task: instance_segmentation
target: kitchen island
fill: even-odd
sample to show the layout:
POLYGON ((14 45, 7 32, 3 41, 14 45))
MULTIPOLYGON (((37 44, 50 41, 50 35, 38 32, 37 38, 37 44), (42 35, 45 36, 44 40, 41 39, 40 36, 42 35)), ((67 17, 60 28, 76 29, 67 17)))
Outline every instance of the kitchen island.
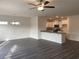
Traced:
POLYGON ((40 36, 41 39, 43 39, 54 42, 59 43, 61 44, 65 42, 65 37, 66 39, 65 34, 66 33, 61 32, 59 32, 55 33, 57 32, 45 31, 41 31, 40 36))

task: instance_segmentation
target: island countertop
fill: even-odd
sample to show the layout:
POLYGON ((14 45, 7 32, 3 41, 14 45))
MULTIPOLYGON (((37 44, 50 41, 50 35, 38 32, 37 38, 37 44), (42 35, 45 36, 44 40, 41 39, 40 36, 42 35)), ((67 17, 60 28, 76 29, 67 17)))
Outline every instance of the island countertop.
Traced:
POLYGON ((51 33, 62 34, 66 34, 66 33, 61 31, 59 32, 55 32, 51 31, 41 30, 41 32, 46 32, 51 33))

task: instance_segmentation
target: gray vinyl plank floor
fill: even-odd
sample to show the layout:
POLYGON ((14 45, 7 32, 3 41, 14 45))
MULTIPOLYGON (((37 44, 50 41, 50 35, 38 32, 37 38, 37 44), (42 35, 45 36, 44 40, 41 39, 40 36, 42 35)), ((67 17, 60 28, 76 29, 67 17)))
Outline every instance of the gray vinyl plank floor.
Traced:
POLYGON ((0 44, 4 42, 5 41, 0 41, 0 44))
POLYGON ((1 48, 0 46, 0 59, 79 59, 79 42, 71 41, 67 41, 66 43, 62 44, 60 44, 48 41, 40 39, 41 40, 38 40, 30 38, 25 38, 27 39, 13 40, 6 42, 5 43, 1 48))

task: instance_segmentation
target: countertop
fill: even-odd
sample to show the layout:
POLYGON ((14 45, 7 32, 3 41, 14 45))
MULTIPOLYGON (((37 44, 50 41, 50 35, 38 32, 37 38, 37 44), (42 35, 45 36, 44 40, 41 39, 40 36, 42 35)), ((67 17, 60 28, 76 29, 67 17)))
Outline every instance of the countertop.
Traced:
POLYGON ((51 33, 62 34, 66 34, 66 33, 59 31, 61 32, 55 32, 51 31, 41 30, 41 32, 46 32, 51 33))

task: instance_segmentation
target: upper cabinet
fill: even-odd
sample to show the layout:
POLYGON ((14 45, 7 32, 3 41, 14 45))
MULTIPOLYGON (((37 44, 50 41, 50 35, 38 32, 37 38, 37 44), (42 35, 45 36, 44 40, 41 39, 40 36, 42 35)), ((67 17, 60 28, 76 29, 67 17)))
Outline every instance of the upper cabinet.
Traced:
POLYGON ((49 30, 53 30, 55 26, 58 26, 61 30, 63 32, 68 33, 69 31, 69 18, 67 17, 53 17, 48 19, 47 18, 46 29, 49 30))

